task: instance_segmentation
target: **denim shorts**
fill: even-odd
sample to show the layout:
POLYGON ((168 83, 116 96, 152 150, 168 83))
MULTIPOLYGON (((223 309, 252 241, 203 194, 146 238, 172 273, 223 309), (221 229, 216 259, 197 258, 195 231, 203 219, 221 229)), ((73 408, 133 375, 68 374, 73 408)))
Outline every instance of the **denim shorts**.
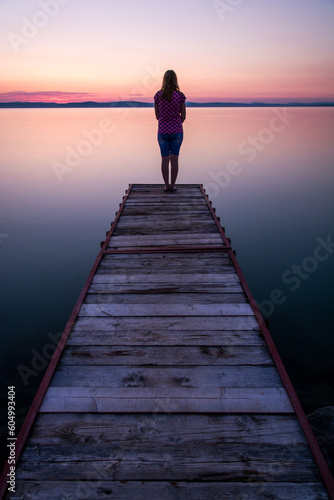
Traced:
POLYGON ((183 133, 178 133, 164 134, 158 133, 158 141, 160 148, 161 152, 161 156, 169 156, 169 154, 175 155, 179 155, 179 151, 183 140, 183 133))

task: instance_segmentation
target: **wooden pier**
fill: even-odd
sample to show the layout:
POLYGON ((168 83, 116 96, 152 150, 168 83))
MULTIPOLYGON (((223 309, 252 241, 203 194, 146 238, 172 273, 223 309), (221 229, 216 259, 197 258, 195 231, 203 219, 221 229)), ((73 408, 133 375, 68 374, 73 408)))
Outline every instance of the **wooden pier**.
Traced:
MULTIPOLYGON (((164 193, 161 185, 130 185, 76 305, 17 440, 16 492, 7 496, 12 499, 95 499, 114 498, 118 500, 177 499, 181 500, 242 499, 323 499, 334 498, 332 477, 238 264, 230 244, 201 185, 179 185, 176 193, 164 193)), ((6 468, 1 479, 1 495, 5 492, 6 468)))

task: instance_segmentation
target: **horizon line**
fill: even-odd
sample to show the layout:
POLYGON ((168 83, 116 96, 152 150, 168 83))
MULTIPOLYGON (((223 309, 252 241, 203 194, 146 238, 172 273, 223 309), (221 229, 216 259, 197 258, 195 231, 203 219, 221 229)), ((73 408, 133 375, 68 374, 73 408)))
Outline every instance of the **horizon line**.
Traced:
MULTIPOLYGON (((0 101, 0 107, 31 107, 35 106, 52 107, 112 107, 113 105, 119 107, 153 107, 155 103, 132 100, 98 101, 91 101, 69 101, 65 102, 45 101, 0 101)), ((194 107, 227 107, 231 106, 238 107, 244 107, 251 106, 255 107, 264 106, 299 106, 303 107, 316 106, 334 106, 334 101, 325 101, 321 100, 309 102, 303 102, 291 100, 284 102, 260 101, 241 102, 235 101, 218 101, 208 101, 204 102, 192 101, 187 101, 185 106, 194 107)))

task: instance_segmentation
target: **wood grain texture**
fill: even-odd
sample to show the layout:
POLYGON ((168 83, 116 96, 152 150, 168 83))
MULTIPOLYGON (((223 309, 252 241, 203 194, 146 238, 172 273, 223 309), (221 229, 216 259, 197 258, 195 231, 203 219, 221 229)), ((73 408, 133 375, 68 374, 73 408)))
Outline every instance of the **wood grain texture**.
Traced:
POLYGON ((117 388, 113 389, 84 387, 49 387, 40 409, 40 412, 80 413, 84 412, 101 413, 109 412, 116 413, 130 412, 143 413, 161 413, 165 414, 176 413, 269 413, 292 413, 293 409, 284 388, 242 388, 242 389, 226 387, 222 389, 203 388, 165 388, 161 387, 153 388, 117 388))
MULTIPOLYGON (((312 459, 304 460, 286 460, 278 463, 276 458, 266 456, 267 449, 263 449, 258 459, 251 459, 241 452, 233 454, 234 460, 226 460, 225 453, 222 449, 216 457, 201 455, 201 461, 197 461, 194 456, 194 452, 190 455, 182 452, 172 454, 161 450, 128 458, 118 454, 114 459, 110 459, 108 453, 103 459, 70 461, 67 455, 67 461, 47 461, 33 460, 22 461, 20 469, 17 473, 17 481, 32 479, 40 481, 97 480, 145 481, 149 480, 186 481, 218 481, 222 483, 234 481, 249 481, 251 476, 258 481, 295 482, 310 482, 311 478, 315 481, 321 481, 317 467, 312 459)), ((82 447, 82 457, 86 447, 82 447)), ((195 453, 198 458, 198 446, 195 453)))
POLYGON ((135 346, 73 346, 67 345, 60 361, 60 365, 73 365, 82 366, 89 365, 96 366, 121 365, 125 366, 132 365, 149 365, 154 366, 165 365, 178 366, 176 365, 199 366, 255 365, 272 365, 273 363, 271 356, 268 350, 265 346, 191 346, 151 346, 147 345, 135 346))
POLYGON ((322 482, 286 482, 274 483, 269 480, 261 482, 260 478, 255 481, 246 480, 242 482, 225 481, 224 483, 220 482, 201 481, 197 482, 191 481, 132 481, 102 480, 100 476, 95 481, 79 480, 68 480, 32 481, 20 480, 16 494, 11 495, 12 500, 42 500, 52 500, 59 498, 99 500, 107 499, 124 500, 145 500, 149 498, 159 500, 201 500, 205 499, 216 500, 225 500, 238 499, 257 500, 264 498, 279 500, 328 500, 328 496, 324 490, 322 482))
POLYGON ((255 329, 250 331, 246 330, 223 331, 219 330, 200 330, 194 331, 182 330, 166 330, 163 328, 147 328, 144 323, 143 328, 134 330, 115 329, 112 331, 104 331, 94 330, 94 325, 89 329, 80 330, 79 328, 72 332, 68 340, 67 345, 105 346, 139 346, 143 345, 172 346, 217 346, 221 347, 228 346, 252 346, 265 345, 265 341, 260 331, 255 329))
POLYGON ((143 235, 139 234, 121 235, 113 235, 108 244, 108 248, 124 248, 149 247, 153 246, 157 247, 162 246, 169 246, 173 247, 178 246, 182 249, 184 247, 201 246, 206 247, 209 245, 214 246, 223 245, 223 241, 221 237, 218 233, 193 233, 179 231, 177 234, 172 233, 160 235, 143 235))
MULTIPOLYGON (((133 283, 129 284, 123 283, 94 283, 89 287, 88 292, 85 298, 85 303, 89 303, 89 294, 107 294, 118 295, 121 301, 122 294, 141 294, 144 301, 150 293, 153 297, 157 294, 169 294, 169 302, 175 301, 174 294, 195 294, 203 304, 210 294, 220 295, 224 301, 223 296, 227 295, 232 298, 234 294, 240 294, 244 299, 246 296, 243 288, 240 284, 233 282, 228 282, 216 284, 202 283, 176 283, 178 284, 169 283, 149 282, 143 287, 141 283, 133 283)), ((183 301, 188 299, 182 299, 183 301)))
POLYGON ((166 388, 181 387, 196 388, 194 387, 209 388, 235 387, 242 388, 273 388, 282 387, 282 383, 276 369, 271 366, 210 366, 163 366, 134 366, 59 366, 51 382, 50 387, 73 387, 77 386, 98 387, 161 387, 166 388))
POLYGON ((159 287, 155 293, 143 293, 142 289, 138 288, 135 293, 130 289, 132 293, 122 293, 117 289, 118 293, 109 293, 111 290, 115 292, 112 287, 105 289, 99 293, 95 293, 97 284, 94 289, 90 288, 84 300, 84 304, 201 304, 203 305, 239 303, 247 303, 248 299, 242 291, 242 286, 238 289, 234 288, 223 292, 220 290, 216 293, 193 293, 188 291, 188 293, 179 293, 174 289, 169 290, 169 293, 159 293, 159 287))
POLYGON ((183 317, 181 316, 171 317, 158 316, 144 317, 84 317, 80 316, 76 321, 73 328, 73 332, 82 331, 103 331, 111 334, 122 331, 142 332, 145 330, 149 332, 158 331, 183 331, 187 332, 204 331, 215 331, 219 332, 232 331, 247 331, 259 330, 259 326, 256 319, 251 316, 226 316, 228 317, 220 316, 197 316, 183 317))
POLYGON ((120 317, 124 316, 128 317, 133 316, 139 317, 156 316, 154 317, 163 316, 217 316, 253 316, 251 305, 246 303, 238 304, 174 304, 127 304, 83 304, 77 317, 105 317, 116 316, 120 317))
POLYGON ((174 443, 192 445, 203 443, 219 444, 230 443, 258 443, 275 444, 285 447, 293 447, 297 444, 306 444, 306 440, 295 415, 291 414, 287 415, 247 414, 174 414, 148 413, 139 415, 132 413, 117 414, 113 413, 83 413, 74 415, 70 413, 40 413, 37 419, 30 437, 30 444, 34 445, 43 444, 82 444, 89 443, 102 444, 124 442, 128 443, 144 441, 157 445, 163 446, 167 443, 174 443))
POLYGON ((148 281, 149 286, 153 283, 171 283, 175 285, 189 283, 209 284, 212 285, 228 283, 241 283, 238 276, 231 268, 228 273, 221 274, 203 273, 202 274, 180 273, 167 272, 153 273, 149 275, 141 273, 132 273, 130 268, 127 273, 117 274, 102 274, 96 273, 92 281, 92 284, 103 283, 113 283, 117 284, 122 283, 141 283, 143 287, 143 292, 145 289, 145 281, 148 281))

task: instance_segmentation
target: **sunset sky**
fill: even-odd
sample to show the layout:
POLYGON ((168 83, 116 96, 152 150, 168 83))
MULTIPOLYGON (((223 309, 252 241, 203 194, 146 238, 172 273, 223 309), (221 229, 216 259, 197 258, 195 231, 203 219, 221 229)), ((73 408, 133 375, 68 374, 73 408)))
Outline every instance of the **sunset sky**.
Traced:
POLYGON ((0 0, 0 57, 1 63, 0 102, 21 101, 52 101, 56 102, 129 100, 152 101, 154 93, 160 88, 162 76, 166 69, 174 69, 177 73, 181 89, 190 101, 280 102, 297 101, 302 102, 334 100, 334 0, 171 0, 167 1, 153 0, 0 0))

